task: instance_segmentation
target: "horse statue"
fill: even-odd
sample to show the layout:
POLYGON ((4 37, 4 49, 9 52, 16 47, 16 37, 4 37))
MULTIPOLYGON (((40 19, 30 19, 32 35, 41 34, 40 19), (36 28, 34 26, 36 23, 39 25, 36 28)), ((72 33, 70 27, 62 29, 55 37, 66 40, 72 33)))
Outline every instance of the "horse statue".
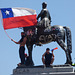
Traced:
MULTIPOLYGON (((65 51, 66 57, 66 63, 64 64, 72 64, 72 60, 71 56, 72 50, 72 45, 71 36, 71 32, 70 28, 66 27, 67 26, 53 25, 55 26, 50 26, 45 29, 44 30, 42 33, 42 28, 41 27, 37 27, 37 29, 38 33, 33 35, 31 36, 33 37, 29 37, 27 41, 26 46, 27 46, 29 55, 28 66, 33 66, 34 64, 32 57, 32 55, 33 45, 39 43, 37 44, 41 44, 41 45, 53 42, 53 41, 58 43, 63 50, 65 51), (65 34, 66 36, 67 42, 67 46, 65 43, 65 34)), ((25 31, 25 28, 22 29, 25 31)))

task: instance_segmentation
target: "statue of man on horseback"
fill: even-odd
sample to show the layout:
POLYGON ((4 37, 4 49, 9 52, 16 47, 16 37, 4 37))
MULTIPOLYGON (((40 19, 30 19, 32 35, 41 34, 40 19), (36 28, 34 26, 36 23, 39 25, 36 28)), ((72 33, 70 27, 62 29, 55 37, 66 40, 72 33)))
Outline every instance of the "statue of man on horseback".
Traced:
MULTIPOLYGON (((36 27, 37 31, 37 33, 36 35, 34 30, 34 34, 33 34, 31 39, 29 38, 28 37, 28 42, 26 44, 28 49, 29 57, 29 64, 31 67, 34 63, 32 59, 32 53, 34 43, 36 45, 40 44, 38 45, 42 44, 46 44, 52 42, 57 42, 60 46, 65 52, 66 56, 66 64, 72 64, 72 60, 71 56, 72 50, 72 45, 71 34, 71 30, 67 27, 62 26, 58 25, 51 26, 50 23, 51 25, 51 18, 49 13, 47 9, 46 10, 47 4, 48 3, 44 2, 42 4, 42 8, 43 8, 39 15, 37 17, 37 21, 41 16, 41 21, 38 22, 36 27), (65 43, 65 35, 67 40, 67 46, 65 43)), ((25 33, 25 28, 23 28, 23 29, 25 33)))

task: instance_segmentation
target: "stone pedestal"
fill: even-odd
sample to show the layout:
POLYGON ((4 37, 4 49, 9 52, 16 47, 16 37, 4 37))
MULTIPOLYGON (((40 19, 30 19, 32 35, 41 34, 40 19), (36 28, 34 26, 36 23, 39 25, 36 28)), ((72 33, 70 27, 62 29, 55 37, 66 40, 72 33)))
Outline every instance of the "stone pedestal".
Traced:
POLYGON ((17 67, 17 68, 13 70, 13 75, 75 75, 73 67, 69 65, 54 65, 50 67, 38 66, 29 67, 23 66, 17 67))

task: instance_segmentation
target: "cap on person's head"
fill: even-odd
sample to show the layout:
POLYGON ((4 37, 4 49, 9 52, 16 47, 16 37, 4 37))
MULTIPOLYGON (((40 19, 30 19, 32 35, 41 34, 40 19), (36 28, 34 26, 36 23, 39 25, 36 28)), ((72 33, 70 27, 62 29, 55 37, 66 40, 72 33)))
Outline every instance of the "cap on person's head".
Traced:
POLYGON ((22 32, 21 31, 21 35, 24 35, 26 33, 22 32))
POLYGON ((51 49, 47 48, 46 51, 51 49))

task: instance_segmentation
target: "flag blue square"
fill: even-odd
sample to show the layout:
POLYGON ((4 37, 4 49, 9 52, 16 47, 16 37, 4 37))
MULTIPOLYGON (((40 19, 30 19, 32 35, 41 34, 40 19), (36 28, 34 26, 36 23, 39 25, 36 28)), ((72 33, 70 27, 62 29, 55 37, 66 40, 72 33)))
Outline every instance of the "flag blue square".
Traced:
POLYGON ((3 18, 8 18, 13 17, 13 13, 11 8, 5 8, 1 9, 1 10, 3 18))

